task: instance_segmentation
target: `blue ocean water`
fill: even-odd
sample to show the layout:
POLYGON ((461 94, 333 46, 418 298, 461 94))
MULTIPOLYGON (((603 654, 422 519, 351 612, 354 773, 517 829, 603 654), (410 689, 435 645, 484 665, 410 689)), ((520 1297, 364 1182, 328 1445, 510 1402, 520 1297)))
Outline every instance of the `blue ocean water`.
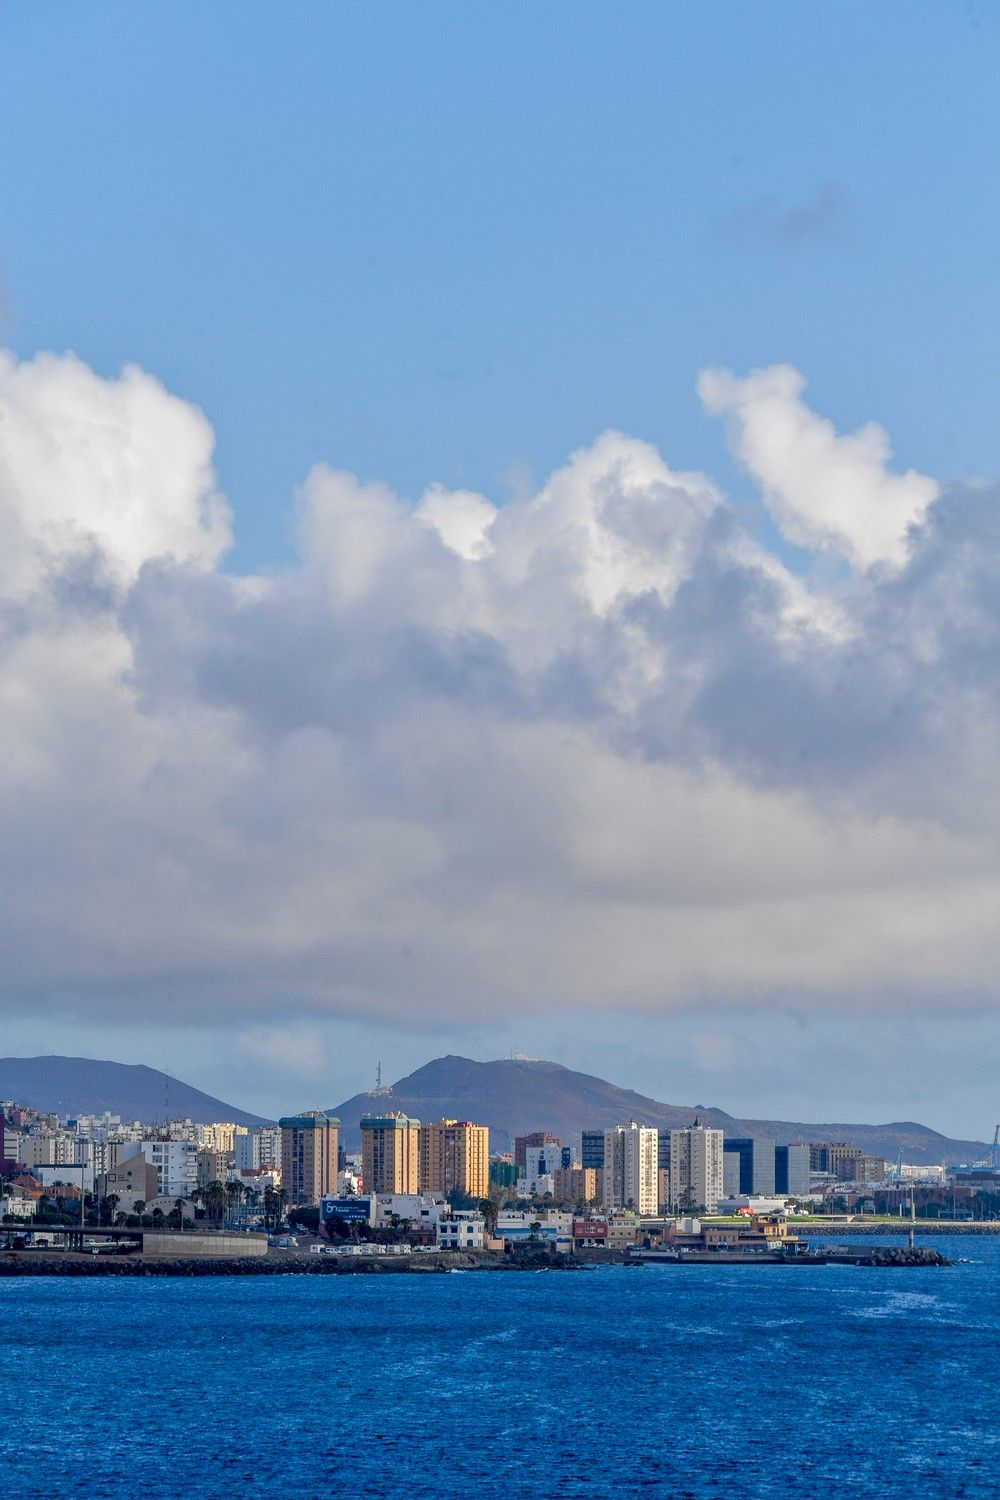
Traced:
POLYGON ((923 1240, 970 1262, 951 1269, 613 1267, 578 1273, 183 1279, 0 1279, 0 1367, 6 1419, 0 1450, 0 1493, 5 1497, 198 1497, 203 1500, 269 1497, 468 1497, 477 1491, 547 1497, 662 1496, 677 1500, 788 1495, 789 1490, 835 1485, 840 1496, 993 1497, 1000 1489, 997 1373, 1000 1369, 1000 1242, 988 1236, 923 1240))

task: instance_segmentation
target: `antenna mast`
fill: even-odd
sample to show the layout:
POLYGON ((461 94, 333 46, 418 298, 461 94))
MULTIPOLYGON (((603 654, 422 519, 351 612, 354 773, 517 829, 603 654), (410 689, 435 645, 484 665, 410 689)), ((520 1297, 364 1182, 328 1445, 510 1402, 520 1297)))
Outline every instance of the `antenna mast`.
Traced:
POLYGON ((386 1098, 391 1097, 393 1091, 390 1085, 383 1084, 381 1070, 381 1063, 379 1059, 377 1064, 375 1085, 367 1091, 367 1097, 373 1099, 386 1098))

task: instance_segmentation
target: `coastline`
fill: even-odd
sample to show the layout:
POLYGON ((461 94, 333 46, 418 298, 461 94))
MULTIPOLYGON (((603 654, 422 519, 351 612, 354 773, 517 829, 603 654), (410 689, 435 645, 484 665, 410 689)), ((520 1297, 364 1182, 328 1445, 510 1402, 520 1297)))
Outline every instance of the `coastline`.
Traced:
POLYGON ((916 1235, 1000 1235, 1000 1221, 984 1221, 966 1222, 955 1220, 915 1220, 904 1219, 886 1222, 864 1221, 818 1224, 810 1223, 795 1227, 805 1240, 809 1240, 816 1236, 829 1237, 846 1237, 881 1235, 907 1238, 912 1230, 916 1235))
POLYGON ((30 1251, 19 1251, 0 1256, 0 1278, 25 1276, 200 1277, 208 1276, 367 1275, 429 1275, 456 1272, 519 1272, 583 1270, 584 1266, 572 1257, 550 1256, 543 1252, 513 1256, 489 1251, 452 1251, 418 1257, 335 1257, 304 1255, 241 1257, 92 1256, 70 1252, 47 1254, 30 1251))

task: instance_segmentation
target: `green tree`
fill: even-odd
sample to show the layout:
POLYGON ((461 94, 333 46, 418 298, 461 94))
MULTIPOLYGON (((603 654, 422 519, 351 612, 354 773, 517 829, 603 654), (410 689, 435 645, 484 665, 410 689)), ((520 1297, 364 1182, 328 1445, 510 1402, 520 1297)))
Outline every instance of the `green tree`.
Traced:
POLYGON ((491 1196, 480 1200, 479 1207, 484 1217, 486 1234, 490 1237, 495 1237, 499 1212, 499 1205, 491 1196))

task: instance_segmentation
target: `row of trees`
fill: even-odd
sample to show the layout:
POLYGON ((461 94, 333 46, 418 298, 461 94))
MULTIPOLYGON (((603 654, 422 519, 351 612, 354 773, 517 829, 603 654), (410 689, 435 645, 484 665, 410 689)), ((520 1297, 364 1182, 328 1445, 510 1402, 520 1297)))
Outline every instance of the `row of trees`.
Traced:
MULTIPOLYGON (((247 1184, 215 1180, 192 1193, 190 1201, 199 1206, 207 1223, 216 1229, 243 1210, 259 1209, 263 1214, 266 1227, 276 1227, 283 1217, 287 1196, 284 1189, 266 1188, 260 1198, 247 1184)), ((84 1226, 167 1228, 183 1228, 185 1199, 175 1198, 172 1209, 165 1211, 159 1204, 147 1213, 145 1200, 136 1201, 129 1212, 119 1209, 121 1197, 114 1192, 100 1197, 87 1193, 84 1199, 84 1226)), ((35 1224, 76 1227, 81 1221, 79 1198, 60 1194, 56 1183, 53 1191, 43 1193, 37 1201, 33 1220, 35 1224)))

